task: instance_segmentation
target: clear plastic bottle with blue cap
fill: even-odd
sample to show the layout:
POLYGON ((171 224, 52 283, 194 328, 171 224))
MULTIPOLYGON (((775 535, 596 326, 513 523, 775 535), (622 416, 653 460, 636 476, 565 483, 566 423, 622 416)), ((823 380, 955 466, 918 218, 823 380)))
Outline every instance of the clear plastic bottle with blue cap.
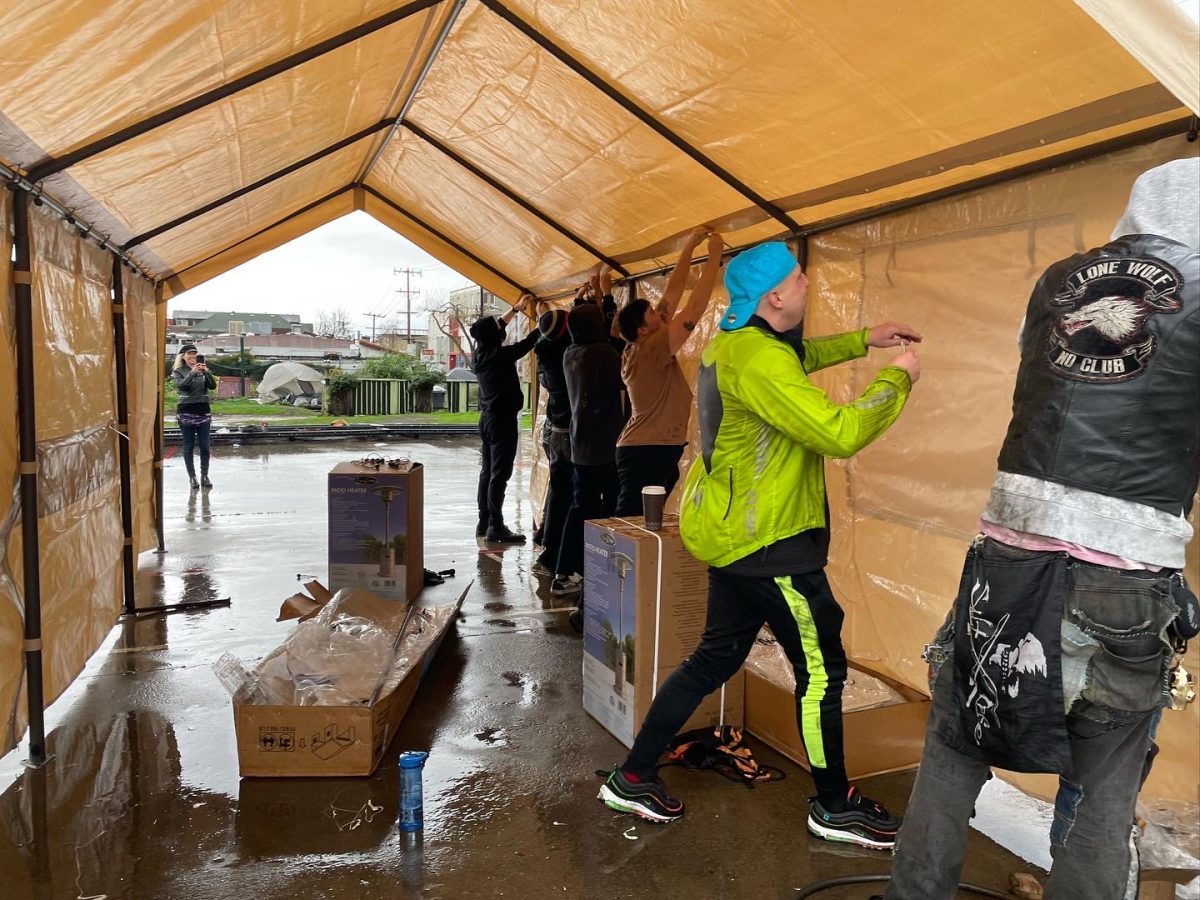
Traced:
POLYGON ((405 751, 399 757, 400 777, 400 812, 399 827, 402 832, 417 832, 423 830, 423 802, 422 771, 429 753, 422 751, 405 751))

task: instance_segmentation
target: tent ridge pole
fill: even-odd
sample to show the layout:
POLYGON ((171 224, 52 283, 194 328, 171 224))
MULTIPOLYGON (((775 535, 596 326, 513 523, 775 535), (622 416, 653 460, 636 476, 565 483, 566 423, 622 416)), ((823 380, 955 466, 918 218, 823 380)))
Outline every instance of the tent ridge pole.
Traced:
POLYGON ((28 192, 10 185, 13 192, 15 329, 17 364, 17 401, 19 428, 20 492, 23 553, 23 608, 29 739, 29 765, 39 767, 46 765, 42 631, 37 445, 34 352, 33 302, 28 192))
POLYGON ((121 249, 125 252, 168 231, 175 229, 229 203, 331 155, 383 129, 393 127, 398 119, 389 117, 369 126, 291 164, 168 222, 137 235, 125 243, 121 249))
POLYGON ((609 266, 625 278, 630 274, 619 262, 603 253, 587 241, 517 194, 494 177, 410 120, 404 119, 401 124, 417 137, 499 192, 507 198, 574 243, 609 266))
POLYGON ((437 4, 443 0, 414 0, 407 4, 275 62, 219 86, 111 134, 94 140, 58 158, 50 158, 29 170, 29 180, 36 183, 86 160, 246 89, 387 27, 437 4))
POLYGON ((412 221, 451 247, 494 275, 515 288, 523 294, 532 292, 460 244, 400 206, 392 200, 368 185, 354 185, 361 188, 389 207, 412 221))
POLYGON ((134 552, 129 418, 123 276, 120 256, 114 253, 112 257, 112 281, 113 301, 112 322, 114 345, 118 431, 117 437, 120 480, 121 517, 124 539, 122 560, 123 578, 123 600, 125 613, 135 611, 136 570, 134 552))
POLYGON ((800 227, 787 213, 755 191, 619 91, 497 0, 479 0, 485 7, 510 24, 624 109, 722 181, 728 186, 750 200, 760 209, 792 231, 797 231, 800 227))
POLYGON ((399 129, 400 124, 407 115, 457 19, 467 0, 454 0, 454 4, 444 24, 397 114, 395 123, 390 130, 363 169, 356 181, 360 183, 364 182, 399 129))

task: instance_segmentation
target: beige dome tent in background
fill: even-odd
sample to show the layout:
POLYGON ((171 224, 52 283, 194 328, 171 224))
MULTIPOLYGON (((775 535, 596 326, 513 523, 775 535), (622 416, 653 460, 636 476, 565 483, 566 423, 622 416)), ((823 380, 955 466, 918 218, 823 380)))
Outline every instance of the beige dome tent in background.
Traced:
MULTIPOLYGON (((1197 25, 1170 0, 1035 0, 832 4, 805 0, 608 1, 442 0, 279 3, 272 0, 45 0, 7 4, 0 16, 0 175, 11 182, 0 201, 0 275, 15 297, 0 310, 0 582, 0 753, 25 733, 25 660, 45 673, 45 702, 63 692, 131 596, 135 552, 154 547, 161 484, 159 400, 165 300, 341 215, 360 208, 500 297, 561 294, 605 261, 645 296, 657 292, 683 232, 701 222, 720 228, 734 249, 777 235, 793 240, 813 282, 809 328, 816 333, 899 316, 925 330, 924 377, 900 426, 856 460, 828 466, 835 539, 831 577, 847 608, 847 645, 854 659, 922 689, 921 647, 947 608, 1003 434, 1017 355, 1015 332, 1031 284, 1050 261, 1105 241, 1137 173, 1167 159, 1196 154, 1194 114, 1200 106, 1197 25)), ((1200 717, 1196 707, 1164 716, 1161 756, 1147 793, 1198 802, 1194 742, 1200 717)), ((850 398, 873 365, 842 366, 822 381, 835 397, 850 398)))

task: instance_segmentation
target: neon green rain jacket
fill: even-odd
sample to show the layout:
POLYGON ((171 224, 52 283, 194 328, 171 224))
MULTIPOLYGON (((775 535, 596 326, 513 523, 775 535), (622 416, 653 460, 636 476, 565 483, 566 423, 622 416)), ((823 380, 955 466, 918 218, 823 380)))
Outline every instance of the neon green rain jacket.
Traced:
POLYGON ((860 397, 847 405, 835 405, 807 374, 866 354, 869 329, 804 341, 805 364, 790 345, 760 326, 748 325, 732 332, 720 332, 704 350, 698 384, 698 407, 702 450, 687 474, 680 507, 682 540, 697 559, 716 567, 725 566, 777 541, 827 524, 823 457, 850 457, 883 433, 898 417, 912 388, 908 372, 900 367, 884 367, 860 397))

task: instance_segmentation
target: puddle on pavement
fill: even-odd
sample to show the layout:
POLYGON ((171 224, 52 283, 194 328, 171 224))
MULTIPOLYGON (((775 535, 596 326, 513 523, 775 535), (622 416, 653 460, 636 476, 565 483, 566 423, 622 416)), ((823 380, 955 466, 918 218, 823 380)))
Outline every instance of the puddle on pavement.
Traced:
POLYGON ((507 741, 503 728, 492 727, 488 727, 474 734, 475 739, 490 745, 499 746, 503 746, 507 745, 507 741))

